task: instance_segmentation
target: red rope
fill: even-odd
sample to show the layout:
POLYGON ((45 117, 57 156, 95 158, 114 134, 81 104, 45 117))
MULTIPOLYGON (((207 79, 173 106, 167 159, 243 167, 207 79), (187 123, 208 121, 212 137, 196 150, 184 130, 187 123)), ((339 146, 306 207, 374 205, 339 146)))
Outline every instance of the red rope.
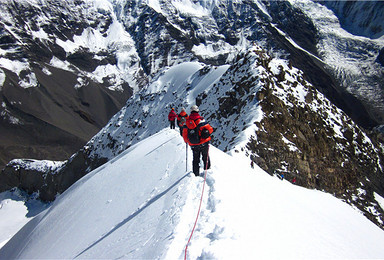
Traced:
POLYGON ((209 143, 208 145, 208 149, 207 153, 206 166, 204 177, 204 179, 202 191, 199 207, 195 222, 191 233, 188 241, 185 248, 185 255, 184 260, 186 260, 187 256, 187 252, 188 246, 189 244, 195 229, 197 222, 200 213, 201 207, 204 191, 206 180, 208 164, 209 152, 209 143))

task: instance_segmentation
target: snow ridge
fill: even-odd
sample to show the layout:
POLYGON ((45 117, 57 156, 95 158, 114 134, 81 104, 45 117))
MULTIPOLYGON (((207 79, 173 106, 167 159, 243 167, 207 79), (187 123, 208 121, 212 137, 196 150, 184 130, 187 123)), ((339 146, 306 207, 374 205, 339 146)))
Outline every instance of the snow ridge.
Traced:
MULTIPOLYGON (((100 167, 81 179, 58 198, 49 209, 43 212, 31 221, 0 250, 0 259, 27 258, 82 258, 86 259, 103 258, 164 259, 178 259, 183 257, 185 246, 195 219, 196 210, 199 203, 203 179, 185 170, 185 144, 177 131, 168 129, 163 130, 129 148, 115 159, 100 167)), ((357 257, 372 258, 383 257, 384 232, 350 207, 332 196, 318 191, 304 189, 270 176, 259 168, 252 169, 242 156, 232 157, 211 146, 210 153, 213 164, 212 169, 208 170, 207 187, 197 228, 189 246, 188 259, 281 258, 346 258, 357 257), (278 243, 280 250, 275 250, 278 243)))

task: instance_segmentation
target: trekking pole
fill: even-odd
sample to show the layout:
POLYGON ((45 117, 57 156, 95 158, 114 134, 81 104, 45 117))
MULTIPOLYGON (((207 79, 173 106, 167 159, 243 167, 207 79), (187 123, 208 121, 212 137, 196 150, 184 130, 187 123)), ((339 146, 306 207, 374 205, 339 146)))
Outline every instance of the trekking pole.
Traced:
POLYGON ((188 172, 188 145, 186 142, 186 172, 188 172))

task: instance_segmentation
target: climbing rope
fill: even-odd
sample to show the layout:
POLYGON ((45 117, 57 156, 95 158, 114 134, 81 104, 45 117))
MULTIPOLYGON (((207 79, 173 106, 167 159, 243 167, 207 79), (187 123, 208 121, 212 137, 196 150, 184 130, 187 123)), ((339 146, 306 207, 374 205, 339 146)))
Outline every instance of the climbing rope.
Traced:
POLYGON ((204 177, 203 187, 198 210, 195 222, 192 230, 188 241, 185 248, 185 255, 184 260, 188 259, 187 258, 187 254, 188 246, 189 244, 195 229, 197 222, 200 213, 201 207, 204 191, 206 180, 208 164, 209 152, 209 145, 208 143, 208 148, 206 162, 206 167, 204 177))

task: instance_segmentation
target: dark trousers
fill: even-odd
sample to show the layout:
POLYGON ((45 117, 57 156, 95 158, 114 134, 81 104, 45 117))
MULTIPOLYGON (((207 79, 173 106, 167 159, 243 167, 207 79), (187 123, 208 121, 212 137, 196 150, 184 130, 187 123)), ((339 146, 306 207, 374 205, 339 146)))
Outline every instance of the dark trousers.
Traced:
POLYGON ((182 137, 183 128, 184 127, 179 127, 180 134, 182 137))
POLYGON ((170 127, 171 129, 175 129, 175 120, 171 121, 170 122, 170 127))
POLYGON ((196 177, 200 175, 199 171, 200 161, 200 157, 202 157, 203 162, 204 166, 204 170, 206 169, 210 169, 210 159, 208 153, 208 143, 205 143, 205 144, 197 146, 192 146, 193 158, 193 171, 196 177))

